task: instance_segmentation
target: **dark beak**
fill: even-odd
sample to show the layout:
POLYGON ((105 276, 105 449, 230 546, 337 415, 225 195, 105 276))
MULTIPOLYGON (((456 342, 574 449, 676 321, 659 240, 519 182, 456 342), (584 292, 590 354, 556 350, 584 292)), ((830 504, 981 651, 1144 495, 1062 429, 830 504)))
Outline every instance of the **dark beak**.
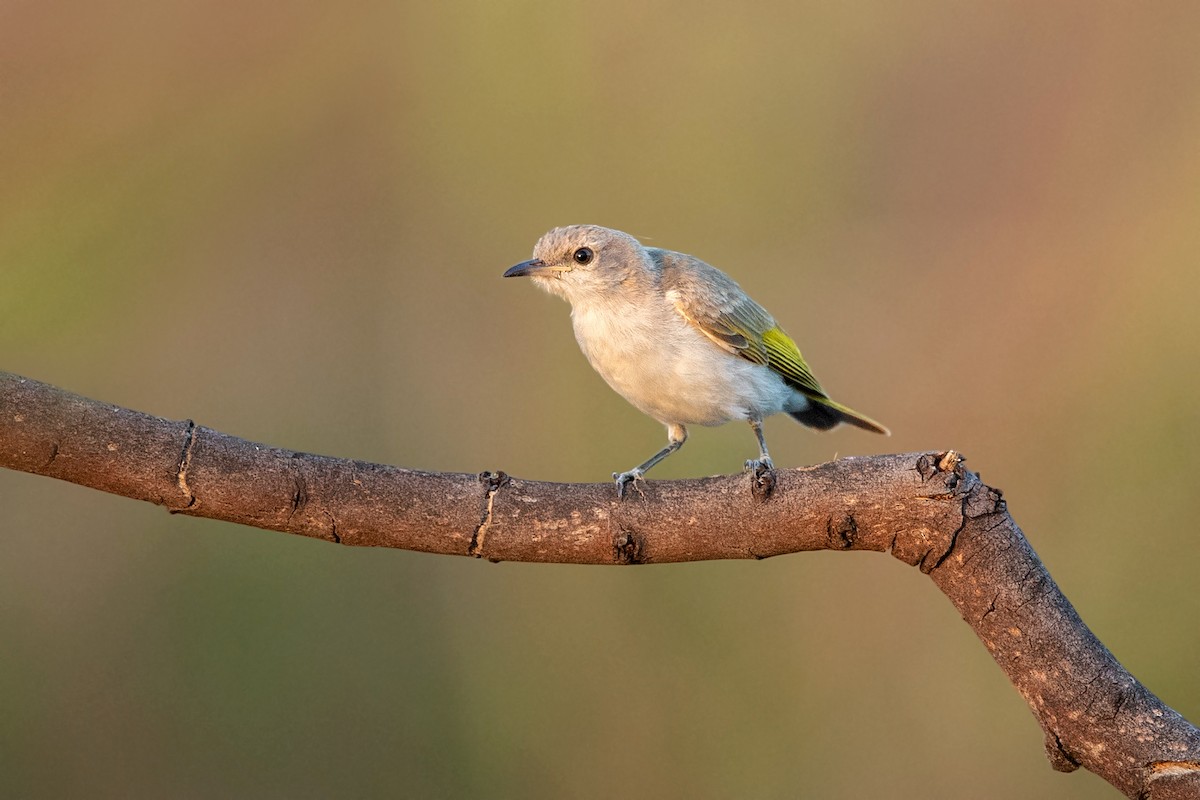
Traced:
POLYGON ((540 271, 546 267, 545 263, 540 259, 535 259, 522 262, 508 269, 503 275, 503 277, 515 277, 535 275, 540 271))

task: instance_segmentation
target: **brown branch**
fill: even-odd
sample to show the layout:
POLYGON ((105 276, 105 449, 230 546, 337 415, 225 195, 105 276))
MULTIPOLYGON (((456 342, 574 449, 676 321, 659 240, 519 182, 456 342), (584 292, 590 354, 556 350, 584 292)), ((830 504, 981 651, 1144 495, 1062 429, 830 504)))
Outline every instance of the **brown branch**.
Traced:
POLYGON ((288 451, 243 440, 188 422, 171 421, 80 397, 19 376, 0 372, 0 465, 166 506, 171 511, 361 546, 382 546, 495 560, 599 564, 638 564, 772 556, 821 549, 885 551, 928 575, 959 611, 1027 702, 1045 732, 1047 753, 1055 770, 1090 769, 1132 798, 1200 797, 1200 732, 1135 680, 1087 628, 1058 588, 1010 516, 1000 492, 983 484, 953 452, 849 458, 805 469, 780 470, 771 496, 758 500, 747 475, 646 483, 619 503, 611 484, 555 484, 513 479, 501 473, 440 474, 288 451))

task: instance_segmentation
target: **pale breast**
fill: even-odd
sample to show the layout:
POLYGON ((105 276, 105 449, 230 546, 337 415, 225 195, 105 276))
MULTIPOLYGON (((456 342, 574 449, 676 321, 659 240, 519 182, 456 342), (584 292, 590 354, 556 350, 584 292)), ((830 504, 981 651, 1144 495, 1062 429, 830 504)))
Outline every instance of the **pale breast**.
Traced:
POLYGON ((698 331, 661 298, 656 302, 634 305, 577 304, 571 313, 577 340, 590 363, 609 385, 641 411, 663 423, 716 425, 731 421, 779 413, 793 393, 771 370, 726 352, 698 331))

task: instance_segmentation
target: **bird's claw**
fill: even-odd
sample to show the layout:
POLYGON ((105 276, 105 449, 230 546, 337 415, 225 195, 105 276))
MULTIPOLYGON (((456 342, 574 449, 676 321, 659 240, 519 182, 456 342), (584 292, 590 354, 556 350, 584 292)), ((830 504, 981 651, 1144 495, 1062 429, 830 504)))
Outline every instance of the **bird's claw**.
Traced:
POLYGON ((623 499, 626 488, 631 483, 637 488, 637 482, 641 480, 643 475, 643 470, 636 469, 621 473, 613 473, 613 477, 615 481, 617 494, 618 499, 623 499))
POLYGON ((753 472, 752 485, 752 492, 755 498, 760 501, 766 500, 773 493, 776 483, 776 476, 773 464, 770 458, 765 457, 760 459, 752 459, 745 462, 746 472, 753 472))
POLYGON ((760 475, 774 470, 773 462, 768 456, 761 459, 750 459, 745 461, 745 471, 752 471, 760 475))

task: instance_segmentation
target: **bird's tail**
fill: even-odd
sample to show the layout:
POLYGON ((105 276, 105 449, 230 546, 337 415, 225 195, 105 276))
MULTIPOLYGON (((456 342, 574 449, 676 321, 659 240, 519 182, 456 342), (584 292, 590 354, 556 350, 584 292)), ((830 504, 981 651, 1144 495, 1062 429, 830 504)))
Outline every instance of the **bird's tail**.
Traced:
POLYGON ((809 404, 805 410, 789 413, 793 418, 807 426, 822 430, 827 430, 843 422, 868 431, 890 435, 889 429, 872 419, 828 398, 808 396, 809 404))

